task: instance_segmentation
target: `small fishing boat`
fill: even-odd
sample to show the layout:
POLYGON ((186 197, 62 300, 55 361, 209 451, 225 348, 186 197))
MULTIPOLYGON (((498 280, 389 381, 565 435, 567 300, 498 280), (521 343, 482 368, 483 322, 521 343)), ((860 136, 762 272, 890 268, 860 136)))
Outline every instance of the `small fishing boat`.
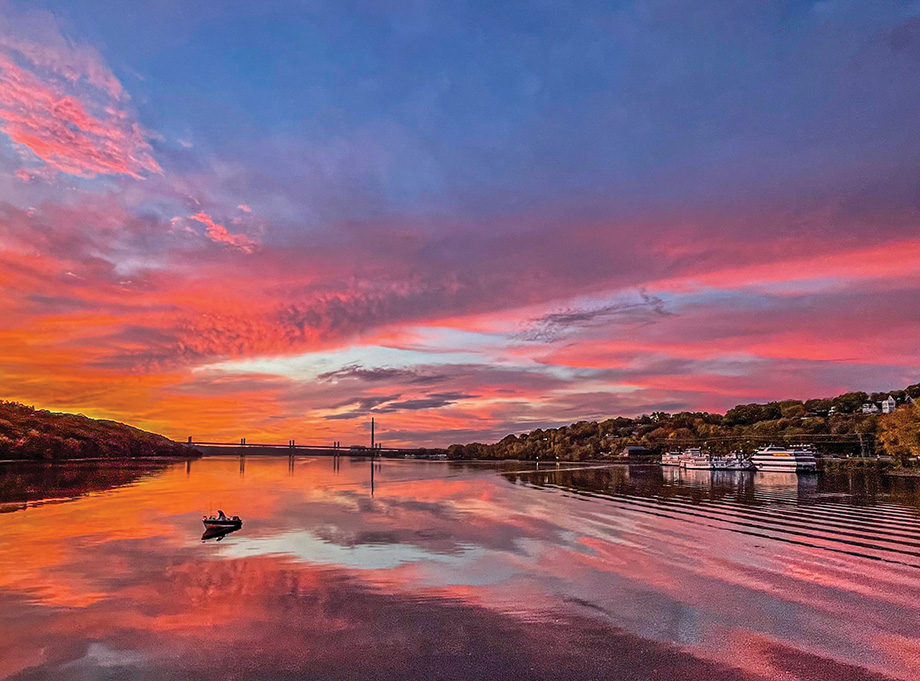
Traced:
POLYGON ((217 516, 207 516, 203 517, 203 523, 206 528, 228 528, 239 529, 243 523, 239 516, 226 516, 222 510, 218 510, 217 516))

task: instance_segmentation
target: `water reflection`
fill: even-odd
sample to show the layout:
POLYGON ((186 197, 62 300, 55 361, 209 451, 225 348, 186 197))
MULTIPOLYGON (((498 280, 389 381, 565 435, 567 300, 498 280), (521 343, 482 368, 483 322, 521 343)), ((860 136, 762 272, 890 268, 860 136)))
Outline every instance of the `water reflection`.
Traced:
MULTIPOLYGON (((35 462, 14 462, 0 463, 0 505, 11 503, 19 505, 23 502, 74 497, 134 483, 165 468, 171 464, 147 460, 116 460, 107 462, 91 461, 78 461, 65 463, 35 462)), ((185 465, 190 468, 191 459, 185 465)))
POLYGON ((279 678, 762 679, 915 679, 920 611, 920 500, 915 482, 853 476, 803 478, 728 471, 678 471, 649 466, 594 466, 415 462, 249 456, 243 472, 238 458, 213 458, 172 466, 63 503, 32 505, 0 517, 0 678, 34 679, 119 678, 279 678), (217 500, 246 517, 246 530, 225 541, 198 541, 201 515, 217 500))
POLYGON ((202 542, 214 539, 212 540, 221 541, 224 537, 241 529, 240 527, 207 527, 201 537, 202 542))

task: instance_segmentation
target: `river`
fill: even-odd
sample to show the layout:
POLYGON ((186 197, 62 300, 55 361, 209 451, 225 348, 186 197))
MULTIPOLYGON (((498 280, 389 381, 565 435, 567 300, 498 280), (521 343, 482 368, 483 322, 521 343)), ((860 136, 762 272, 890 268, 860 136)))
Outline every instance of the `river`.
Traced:
POLYGON ((310 457, 215 457, 161 465, 92 463, 0 465, 0 592, 0 679, 394 679, 668 679, 804 679, 849 681, 920 678, 920 480, 890 480, 862 473, 834 476, 683 471, 655 466, 492 464, 310 457), (201 516, 219 509, 244 518, 241 530, 203 541, 201 516))

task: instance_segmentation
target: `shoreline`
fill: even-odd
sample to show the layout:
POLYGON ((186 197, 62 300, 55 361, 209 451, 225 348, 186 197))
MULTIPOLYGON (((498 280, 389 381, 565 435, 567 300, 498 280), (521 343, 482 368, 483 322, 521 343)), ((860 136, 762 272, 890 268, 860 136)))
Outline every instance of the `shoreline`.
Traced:
POLYGON ((36 459, 29 458, 13 459, 0 459, 0 464, 23 463, 37 463, 44 464, 67 463, 92 462, 104 462, 108 461, 115 462, 140 461, 163 462, 177 462, 202 458, 201 454, 193 456, 151 456, 129 457, 102 457, 80 458, 36 459))
MULTIPOLYGON (((516 458, 498 459, 473 458, 469 459, 405 459, 401 457, 384 457, 379 460, 403 461, 407 460, 436 463, 488 464, 493 465, 505 463, 531 465, 538 468, 542 465, 548 468, 577 465, 606 466, 635 466, 668 468, 659 462, 598 459, 548 461, 516 458)), ((192 452, 187 456, 174 455, 160 456, 68 458, 58 459, 0 459, 0 465, 25 463, 36 464, 98 463, 104 462, 121 463, 173 463, 228 455, 192 452)), ((885 468, 878 465, 879 459, 839 459, 827 461, 832 464, 823 466, 814 472, 818 474, 835 475, 857 471, 877 474, 882 476, 902 478, 920 478, 920 468, 885 468)), ((339 456, 350 458, 369 458, 366 454, 344 453, 339 456)), ((273 456, 287 458, 288 453, 275 455, 269 454, 259 455, 268 458, 273 456)), ((733 472, 755 473, 764 471, 749 470, 733 472)))
MULTIPOLYGON (((854 472, 875 473, 882 476, 909 478, 916 477, 920 478, 920 467, 914 468, 888 468, 880 466, 878 462, 887 463, 883 460, 877 459, 826 459, 831 465, 821 467, 817 470, 809 473, 832 475, 854 472)), ((449 459, 448 462, 462 463, 498 464, 506 462, 510 463, 540 465, 545 464, 549 466, 578 464, 605 465, 653 466, 664 468, 671 468, 656 461, 633 462, 625 460, 595 460, 587 459, 579 461, 564 460, 554 461, 538 461, 530 459, 484 459, 449 459)), ((714 472, 762 473, 775 471, 742 470, 736 471, 725 471, 714 469, 709 469, 714 472)), ((798 472, 788 471, 792 473, 799 474, 798 472)), ((708 469, 696 469, 703 471, 708 469)))

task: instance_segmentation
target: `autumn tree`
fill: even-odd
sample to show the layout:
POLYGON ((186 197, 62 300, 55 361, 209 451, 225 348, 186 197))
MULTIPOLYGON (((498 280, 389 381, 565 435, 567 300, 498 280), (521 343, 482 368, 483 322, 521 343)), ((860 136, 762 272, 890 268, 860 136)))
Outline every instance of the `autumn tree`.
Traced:
POLYGON ((892 413, 881 416, 878 420, 878 441, 885 453, 891 456, 901 465, 906 464, 911 458, 920 456, 920 403, 914 402, 895 409, 892 413))

